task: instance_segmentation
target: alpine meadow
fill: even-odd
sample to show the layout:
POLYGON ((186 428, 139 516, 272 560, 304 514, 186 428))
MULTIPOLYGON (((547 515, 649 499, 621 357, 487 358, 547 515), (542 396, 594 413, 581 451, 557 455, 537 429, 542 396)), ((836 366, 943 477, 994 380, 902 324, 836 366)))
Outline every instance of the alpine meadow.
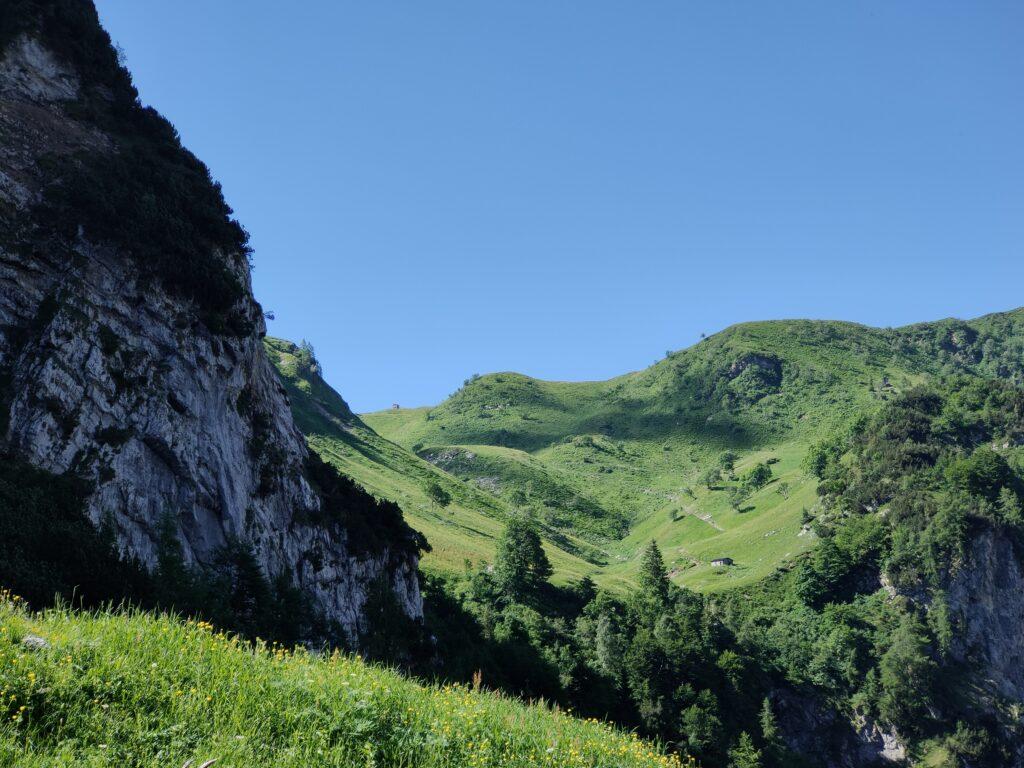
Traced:
MULTIPOLYGON (((292 27, 259 28, 264 8, 150 8, 91 0, 0 0, 0 766, 503 768, 1024 768, 1024 308, 890 327, 811 318, 736 323, 643 367, 605 380, 551 381, 511 371, 474 374, 434 405, 363 411, 345 392, 356 381, 383 403, 391 364, 408 363, 400 391, 425 392, 454 354, 470 361, 555 355, 554 316, 585 330, 618 366, 618 348, 583 306, 639 324, 657 292, 619 302, 661 232, 655 225, 615 266, 554 264, 535 294, 521 291, 515 263, 488 259, 487 219, 439 179, 415 177, 416 153, 463 158, 445 167, 456 178, 479 165, 512 186, 517 143, 473 137, 523 98, 513 69, 485 78, 507 44, 541 57, 589 61, 549 103, 562 71, 524 91, 537 112, 518 113, 507 130, 534 137, 538 165, 553 165, 580 206, 596 201, 574 156, 625 135, 638 164, 663 145, 627 112, 655 92, 641 42, 593 55, 580 40, 545 46, 562 9, 375 8, 315 3, 295 13, 316 52, 296 63, 292 27), (186 77, 196 61, 174 63, 172 97, 201 105, 188 130, 216 167, 267 166, 259 185, 219 183, 170 122, 142 100, 124 53, 105 28, 153 30, 167 12, 188 23, 165 29, 176 54, 213 38, 230 58, 271 57, 274 70, 203 72, 217 98, 186 77), (409 188, 387 200, 388 214, 408 224, 456 210, 458 236, 423 241, 425 272, 401 273, 384 253, 403 227, 368 227, 380 237, 341 257, 352 273, 302 272, 306 260, 264 247, 274 226, 294 227, 297 244, 338 223, 316 247, 327 253, 377 205, 372 181, 400 169, 409 188), (315 145, 315 165, 346 167, 318 189, 290 184, 273 171, 315 145), (201 128, 235 103, 232 89, 245 90, 252 113, 235 115, 239 144, 228 153, 201 128), (364 128, 369 172, 346 146, 352 126, 324 116, 333 141, 313 142, 309 103, 364 128), (574 108, 596 82, 626 99, 617 123, 574 108), (272 267, 274 299, 299 296, 281 322, 254 298, 264 258, 272 267), (450 329, 412 356, 403 345, 437 317, 450 329), (414 20, 445 25, 422 33, 431 56, 401 44, 414 20), (612 281, 576 305, 567 279, 612 281), (365 50, 388 59, 351 92, 365 50), (359 359, 381 332, 396 335, 396 349, 359 359), (437 142, 432 121, 448 113, 461 132, 437 142), (431 73, 452 59, 466 82, 443 83, 431 73), (424 109, 420 125, 389 110, 406 101, 424 109), (490 341, 479 349, 457 341, 473 325, 490 341), (506 344, 499 329, 504 312, 523 328, 506 344), (228 206, 236 186, 252 237, 228 206), (338 49, 318 50, 322 35, 338 35, 338 49), (619 55, 636 69, 601 69, 619 55), (302 87, 279 87, 300 66, 302 87), (481 71, 462 60, 469 39, 481 71), (340 13, 356 32, 330 29, 340 13), (332 196, 349 184, 362 199, 332 196), (223 35, 225 12, 240 38, 223 35)), ((736 18, 692 4, 631 10, 598 5, 572 16, 582 39, 619 40, 637 19, 688 19, 676 50, 746 35, 736 18)), ((962 307, 931 285, 969 288, 998 252, 988 240, 947 274, 937 260, 873 275, 933 308, 933 318, 962 307)), ((825 265, 779 254, 772 263, 791 283, 785 291, 741 279, 757 265, 729 263, 716 278, 777 317, 801 306, 825 265)), ((518 227, 560 187, 526 182, 516 204, 486 203, 518 227)), ((1012 10, 979 7, 949 38, 973 33, 980 17, 1012 33, 1012 10)), ((158 87, 168 64, 161 47, 139 51, 140 66, 158 87)), ((819 16, 781 13, 787 34, 814 37, 819 16)), ((1011 55, 994 43, 989 51, 965 47, 950 59, 1011 55)), ((697 279, 685 285, 686 301, 710 303, 697 279)), ((659 208, 622 209, 624 229, 659 208)), ((777 199, 795 195, 800 169, 793 169, 777 199)), ((1010 210, 1016 198, 992 192, 993 209, 1010 210)), ((751 201, 731 189, 729 206, 751 201)))

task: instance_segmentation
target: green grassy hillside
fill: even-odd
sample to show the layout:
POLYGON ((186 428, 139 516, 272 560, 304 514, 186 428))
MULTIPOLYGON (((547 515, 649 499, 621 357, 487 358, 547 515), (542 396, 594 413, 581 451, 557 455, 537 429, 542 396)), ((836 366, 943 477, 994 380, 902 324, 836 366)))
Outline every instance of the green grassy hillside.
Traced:
POLYGON ((4 592, 0 596, 0 764, 14 767, 131 765, 164 768, 216 759, 219 766, 453 766, 573 766, 672 767, 682 763, 634 736, 542 706, 527 706, 494 693, 456 686, 422 687, 392 672, 337 653, 327 657, 247 643, 212 631, 210 626, 139 613, 87 614, 57 610, 32 615, 4 592))
MULTIPOLYGON (((322 457, 375 495, 399 503, 409 523, 428 537, 432 550, 422 559, 425 570, 461 570, 465 560, 493 559, 494 543, 511 511, 503 500, 483 490, 476 483, 466 483, 379 435, 353 414, 341 396, 322 380, 316 361, 309 350, 283 340, 266 338, 265 345, 268 355, 277 368, 288 393, 296 423, 306 436, 311 447, 322 457), (439 488, 451 499, 446 505, 431 496, 431 488, 439 488)), ((593 565, 568 551, 574 547, 570 537, 561 537, 562 547, 549 541, 548 552, 562 579, 576 579, 593 569, 593 565)), ((584 542, 578 542, 585 549, 593 549, 584 542)))
POLYGON ((591 559, 597 579, 607 584, 631 581, 642 545, 652 538, 660 543, 676 582, 704 590, 751 584, 813 546, 814 536, 801 525, 805 508, 815 504, 814 483, 800 468, 809 444, 929 376, 962 371, 991 376, 1020 377, 1024 358, 1024 310, 969 321, 948 320, 893 329, 877 329, 845 322, 777 321, 736 325, 644 370, 603 382, 547 382, 508 372, 475 377, 437 408, 368 413, 361 418, 374 431, 481 489, 508 507, 531 510, 548 528, 591 543, 603 556, 591 559), (772 481, 736 504, 730 502, 738 479, 707 483, 701 480, 726 451, 737 453, 736 478, 759 462, 771 462, 772 481), (733 566, 712 567, 711 559, 732 557, 733 566))

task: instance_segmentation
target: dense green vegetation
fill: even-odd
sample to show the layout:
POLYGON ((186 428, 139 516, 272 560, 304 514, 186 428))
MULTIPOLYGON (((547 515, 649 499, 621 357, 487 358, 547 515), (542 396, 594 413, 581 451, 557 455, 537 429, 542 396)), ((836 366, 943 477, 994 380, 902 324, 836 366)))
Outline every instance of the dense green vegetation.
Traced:
POLYGON ((47 158, 42 169, 47 181, 43 199, 32 213, 30 228, 20 230, 12 246, 69 248, 79 242, 80 234, 93 243, 116 247, 135 260, 144 278, 157 280, 172 293, 195 302, 200 320, 214 333, 247 334, 253 330, 251 309, 243 305, 245 294, 241 276, 249 266, 248 234, 235 220, 208 168, 183 146, 174 127, 154 110, 142 106, 127 70, 122 67, 106 33, 100 27, 92 4, 78 0, 15 0, 0 7, 0 53, 19 33, 31 33, 73 70, 81 81, 80 99, 65 106, 70 117, 100 129, 113 141, 112 149, 97 149, 47 158))
POLYGON ((804 764, 783 745, 796 726, 776 713, 795 697, 813 712, 838 711, 843 720, 815 726, 822 750, 848 748, 852 735, 842 721, 860 719, 896 731, 909 745, 914 759, 944 760, 943 765, 1005 765, 1011 748, 1024 736, 1012 702, 990 706, 999 697, 978 680, 976 670, 950 657, 951 619, 943 591, 965 566, 971 538, 986 529, 1023 543, 1021 494, 1024 479, 1024 389, 1003 381, 958 377, 895 396, 873 416, 856 420, 811 450, 807 464, 821 479, 810 522, 822 543, 794 566, 753 587, 705 597, 670 583, 662 555, 653 541, 643 549, 635 589, 621 596, 598 589, 587 579, 571 588, 556 589, 536 578, 509 580, 507 573, 544 573, 545 560, 518 520, 511 523, 493 567, 485 563, 428 590, 434 612, 440 608, 449 631, 461 625, 458 638, 440 638, 460 650, 451 675, 479 668, 486 679, 504 680, 511 666, 514 691, 552 698, 587 714, 613 718, 680 747, 707 765, 790 766, 804 764), (893 598, 882 586, 882 573, 901 591, 893 598))
POLYGON ((45 605, 57 595, 94 605, 149 591, 151 584, 145 573, 132 563, 122 562, 114 547, 113 533, 108 526, 98 530, 83 513, 82 503, 87 484, 73 478, 54 476, 8 454, 0 457, 0 584, 17 590, 20 595, 36 605, 45 605))
POLYGON ((0 7, 0 50, 22 33, 37 36, 46 42, 47 46, 70 66, 88 89, 104 85, 114 87, 113 97, 119 97, 126 93, 131 93, 129 101, 134 101, 136 95, 132 90, 130 75, 119 63, 108 34, 100 26, 95 9, 91 3, 80 0, 9 0, 0 7))
POLYGON ((322 656, 259 643, 250 644, 214 631, 207 625, 131 612, 88 615, 59 609, 40 614, 30 614, 5 595, 0 596, 0 764, 22 768, 62 765, 89 766, 128 765, 161 768, 214 759, 224 766, 379 766, 383 768, 489 766, 513 768, 595 766, 670 768, 681 763, 633 736, 539 705, 527 706, 492 692, 461 687, 423 687, 390 672, 337 653, 322 656))
POLYGON ((447 581, 430 580, 427 587, 428 628, 438 639, 442 660, 435 662, 445 675, 459 679, 480 670, 484 680, 524 696, 549 698, 588 716, 608 718, 665 741, 709 766, 731 765, 729 754, 748 742, 763 755, 757 765, 799 765, 796 757, 786 751, 778 737, 752 727, 766 706, 774 723, 769 696, 786 682, 745 649, 732 629, 721 620, 721 604, 670 583, 657 547, 652 543, 645 551, 638 587, 622 596, 599 590, 587 579, 571 587, 556 588, 536 580, 508 579, 509 572, 543 572, 543 561, 521 531, 522 523, 512 523, 494 567, 485 563, 447 581), (457 655, 446 657, 444 647, 459 648, 457 655))
POLYGON ((214 333, 250 334, 254 326, 241 303, 245 295, 238 272, 248 268, 248 235, 232 218, 218 185, 213 182, 206 166, 181 147, 176 132, 159 114, 140 110, 137 129, 119 138, 116 151, 83 153, 73 158, 53 158, 53 179, 34 217, 47 225, 35 235, 73 244, 80 229, 88 241, 116 247, 133 258, 145 277, 158 279, 168 291, 195 302, 203 323, 214 333))
POLYGON ((337 469, 323 460, 316 453, 310 453, 306 463, 307 475, 321 499, 321 506, 317 517, 313 522, 323 526, 339 526, 346 530, 349 550, 356 556, 389 552, 399 559, 407 555, 417 555, 429 547, 427 540, 407 524, 399 507, 392 502, 372 497, 349 478, 339 473, 337 469))
MULTIPOLYGON (((906 591, 941 589, 943 576, 961 558, 973 525, 1009 526, 1014 531, 1021 523, 1020 443, 1024 428, 1024 394, 1019 387, 1003 382, 957 377, 937 386, 916 388, 885 407, 875 419, 856 421, 845 435, 816 444, 808 456, 808 465, 821 480, 822 511, 814 525, 826 532, 849 517, 888 507, 887 519, 901 534, 892 540, 887 569, 895 585, 906 591)), ((855 568, 878 548, 866 531, 860 556, 846 559, 846 568, 855 568)), ((822 573, 828 573, 830 554, 820 549, 814 558, 822 573)), ((838 575, 826 576, 832 587, 838 575)))
POLYGON ((1020 509, 1022 473, 1020 439, 1024 425, 1024 391, 1006 382, 961 377, 909 391, 886 405, 876 416, 858 420, 836 437, 816 445, 807 462, 820 478, 821 501, 813 524, 823 543, 788 577, 796 597, 823 618, 831 617, 829 634, 803 660, 793 656, 793 646, 773 652, 760 622, 793 623, 794 613, 780 621, 778 607, 765 605, 760 616, 747 611, 743 625, 763 658, 790 659, 786 672, 795 681, 815 682, 862 713, 890 723, 911 739, 947 739, 949 752, 967 757, 964 733, 976 734, 970 741, 995 766, 1007 757, 1000 751, 1022 736, 1013 716, 1000 722, 980 704, 991 694, 976 680, 969 685, 970 669, 957 668, 948 657, 952 627, 943 591, 964 568, 981 566, 968 560, 970 541, 986 530, 1019 542, 1022 535, 1020 509), (882 572, 893 586, 913 599, 890 600, 878 588, 882 572))

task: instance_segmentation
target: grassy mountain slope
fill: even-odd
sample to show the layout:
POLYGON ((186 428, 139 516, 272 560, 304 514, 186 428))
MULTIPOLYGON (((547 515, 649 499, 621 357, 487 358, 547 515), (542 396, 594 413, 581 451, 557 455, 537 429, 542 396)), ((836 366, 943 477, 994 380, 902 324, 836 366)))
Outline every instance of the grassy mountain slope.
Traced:
MULTIPOLYGON (((494 543, 511 511, 503 501, 473 484, 464 482, 374 432, 352 413, 345 401, 320 376, 318 365, 309 350, 279 339, 266 338, 265 345, 268 355, 277 368, 288 393, 293 414, 310 445, 319 455, 375 495, 398 503, 410 524, 427 537, 432 549, 421 561, 425 569, 461 569, 465 560, 493 559, 494 543), (450 498, 448 505, 442 505, 428 494, 432 486, 442 489, 450 498)), ((593 569, 592 565, 571 553, 572 545, 566 541, 562 548, 549 542, 549 556, 563 579, 574 579, 593 569)))
POLYGON ((1024 358, 1024 310, 969 321, 949 320, 884 330, 843 322, 783 321, 748 323, 732 327, 641 371, 603 382, 547 382, 508 372, 472 378, 454 395, 436 408, 381 412, 361 416, 369 427, 517 508, 532 509, 548 527, 591 541, 608 559, 598 575, 607 583, 631 581, 642 544, 652 538, 660 543, 677 582, 705 590, 750 584, 813 546, 813 535, 801 528, 803 509, 814 504, 814 483, 799 467, 809 445, 842 424, 875 408, 896 393, 937 374, 964 371, 990 376, 1020 377, 1024 358), (757 463, 772 461, 772 481, 734 506, 728 494, 738 482, 727 478, 708 487, 701 479, 725 450, 738 453, 737 478, 757 463), (716 569, 709 562, 716 557, 732 557, 735 566, 716 569))
POLYGON ((125 765, 163 767, 216 759, 220 765, 327 766, 574 766, 617 765, 626 768, 682 765, 675 756, 665 756, 650 744, 596 722, 580 720, 543 706, 527 706, 499 695, 456 686, 424 687, 391 672, 336 653, 328 657, 239 642, 236 638, 213 633, 208 626, 140 613, 87 614, 57 610, 31 615, 4 594, 0 594, 0 764, 20 767, 125 765))

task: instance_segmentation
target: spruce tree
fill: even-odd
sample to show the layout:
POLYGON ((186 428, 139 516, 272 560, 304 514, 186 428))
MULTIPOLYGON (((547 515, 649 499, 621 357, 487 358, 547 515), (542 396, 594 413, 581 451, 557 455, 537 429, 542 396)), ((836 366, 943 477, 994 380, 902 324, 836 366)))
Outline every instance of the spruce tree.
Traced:
POLYGON ((765 742, 769 744, 774 744, 778 736, 778 725, 773 711, 769 699, 765 697, 759 716, 762 733, 765 742))
POLYGON ((1024 524, 1024 509, 1022 509, 1021 501, 1017 495, 1010 487, 1004 486, 1000 491, 998 499, 998 507, 1000 516, 1005 523, 1012 525, 1020 525, 1024 524))
POLYGON ((589 603, 596 597, 597 591, 597 587, 594 581, 589 575, 585 575, 576 585, 575 592, 577 597, 584 606, 589 603))
POLYGON ((761 752, 756 749, 751 738, 747 732, 742 732, 735 747, 729 751, 730 768, 763 768, 761 752))
POLYGON ((655 541, 652 540, 646 548, 642 557, 638 579, 638 583, 642 594, 655 597, 662 602, 667 602, 669 588, 669 582, 661 553, 655 541))

